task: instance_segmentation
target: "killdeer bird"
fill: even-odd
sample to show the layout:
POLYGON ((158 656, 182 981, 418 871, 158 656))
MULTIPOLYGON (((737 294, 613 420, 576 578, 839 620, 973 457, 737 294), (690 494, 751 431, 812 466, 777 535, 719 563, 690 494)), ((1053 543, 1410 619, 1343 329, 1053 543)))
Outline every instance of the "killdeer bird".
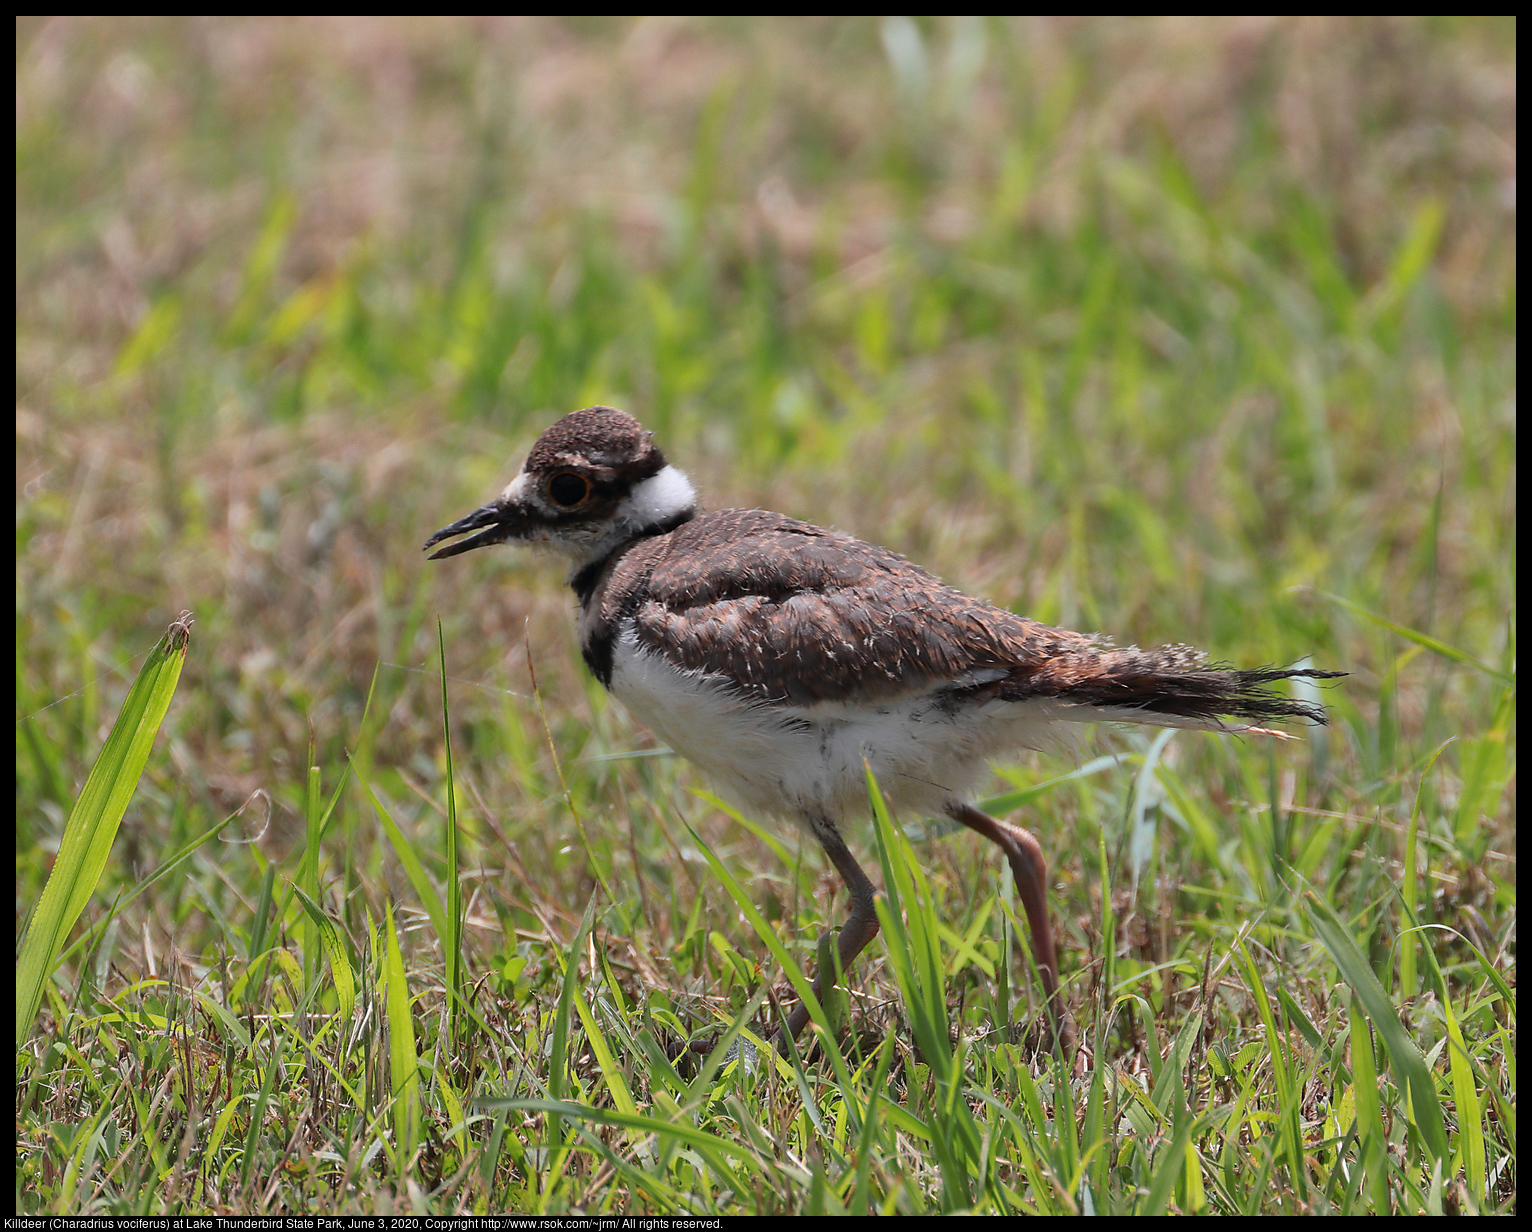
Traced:
MULTIPOLYGON (((569 559, 584 662, 635 718, 696 765, 742 810, 793 819, 812 834, 846 883, 852 909, 837 938, 842 972, 878 933, 874 886, 845 844, 843 827, 867 808, 865 766, 870 766, 891 807, 908 817, 948 817, 985 836, 1006 854, 1024 908, 1056 1038, 1072 1045, 1046 900, 1046 862, 1032 833, 977 809, 974 791, 992 758, 1044 744, 1058 724, 1100 721, 1270 734, 1261 724, 1286 718, 1325 723, 1321 707, 1275 696, 1265 686, 1289 677, 1329 678, 1343 673, 1287 669, 1227 670, 1182 645, 1145 651, 1039 623, 962 594, 892 551, 776 513, 739 508, 700 513, 694 488, 632 415, 597 405, 567 414, 541 434, 520 471, 497 499, 433 534, 425 547, 466 535, 432 554, 433 561, 504 541, 537 544, 569 559)), ((795 1037, 810 1018, 800 1003, 785 1024, 795 1037)), ((835 973, 819 971, 813 989, 821 999, 835 973)))

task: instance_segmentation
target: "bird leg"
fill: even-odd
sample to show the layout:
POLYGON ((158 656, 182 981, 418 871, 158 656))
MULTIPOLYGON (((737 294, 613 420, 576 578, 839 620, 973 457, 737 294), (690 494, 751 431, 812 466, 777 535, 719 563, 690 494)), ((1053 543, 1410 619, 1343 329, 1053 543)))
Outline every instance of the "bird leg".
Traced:
POLYGON ((984 836, 1001 848, 1007 857, 1031 931, 1033 951, 1045 989, 1051 1026, 1065 1053, 1073 1053, 1075 1046, 1075 1028, 1065 1010, 1046 899, 1046 864, 1038 840, 1031 832, 995 818, 964 802, 952 802, 947 810, 950 817, 984 836))
MULTIPOLYGON (((846 884, 851 896, 851 912, 838 936, 838 956, 841 973, 848 972, 852 962, 879 932, 879 924, 874 905, 875 887, 856 861, 833 825, 827 818, 809 817, 810 828, 846 884)), ((806 1003, 800 1003, 792 1012, 787 1022, 785 1037, 779 1040, 779 1046, 785 1047, 787 1038, 796 1038, 808 1022, 810 1014, 806 1003)), ((813 989, 815 997, 823 1003, 826 992, 835 984, 835 971, 821 969, 816 974, 813 989)))

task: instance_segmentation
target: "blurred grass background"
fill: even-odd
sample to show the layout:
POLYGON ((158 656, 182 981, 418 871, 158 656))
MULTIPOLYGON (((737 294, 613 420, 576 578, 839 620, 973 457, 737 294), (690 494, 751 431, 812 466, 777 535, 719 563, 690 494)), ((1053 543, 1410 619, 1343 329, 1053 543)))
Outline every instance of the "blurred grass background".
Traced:
MULTIPOLYGON (((568 409, 600 401, 635 412, 713 505, 764 505, 894 547, 958 586, 1039 619, 1143 644, 1188 640, 1236 664, 1313 662, 1353 674, 1323 695, 1336 723, 1328 737, 1274 750, 1182 736, 1166 751, 1169 803, 1134 807, 1128 771, 1082 779, 1021 816, 1049 851, 1077 1003, 1101 976, 1099 841, 1112 856, 1124 961, 1142 964, 1155 1010, 1177 1011, 1177 984, 1157 967, 1271 904, 1286 860, 1354 908, 1403 874, 1404 825, 1422 800, 1427 911, 1514 965, 1515 19, 52 19, 17 24, 17 919, 36 900, 73 798, 143 654, 182 607, 197 615, 179 694, 93 910, 261 788, 275 803, 261 842, 199 858, 190 880, 144 896, 75 979, 105 995, 178 963, 188 984, 209 979, 244 934, 267 860, 289 869, 302 851, 309 741, 329 792, 352 754, 405 830, 434 852, 445 790, 435 629, 445 630, 460 812, 472 875, 467 954, 530 1018, 598 880, 621 898, 604 924, 641 984, 691 1025, 716 1001, 736 1009, 772 966, 690 842, 683 819, 740 873, 785 938, 811 954, 813 922, 838 917, 816 857, 783 832, 790 864, 687 789, 708 786, 653 746, 584 676, 559 567, 513 551, 425 567, 423 538, 499 490, 541 428, 568 409), (1441 654, 1365 615, 1439 641, 1441 654)), ((326 844, 328 902, 351 924, 411 895, 360 793, 347 791, 326 844)), ((999 878, 988 853, 954 840, 922 847, 951 927, 965 934, 999 878)), ((1078 766, 1077 756, 1037 756, 1003 770, 997 786, 1024 787, 1078 766)), ((1369 916, 1375 966, 1387 981, 1398 912, 1369 916)), ((1149 743, 1103 731, 1093 745, 1143 759, 1149 743)), ((887 990, 870 951, 853 983, 887 990)), ((861 1011, 884 1023, 898 1008, 868 992, 861 1011)))

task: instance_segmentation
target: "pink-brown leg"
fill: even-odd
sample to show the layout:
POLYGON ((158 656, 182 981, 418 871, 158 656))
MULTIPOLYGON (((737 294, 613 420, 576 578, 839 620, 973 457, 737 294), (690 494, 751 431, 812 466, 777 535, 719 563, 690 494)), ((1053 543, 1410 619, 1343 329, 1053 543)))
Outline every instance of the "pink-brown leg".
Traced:
MULTIPOLYGON (((839 933, 837 948, 841 973, 848 973, 852 962, 877 935, 879 926, 874 905, 875 887, 851 854, 833 824, 824 818, 810 817, 810 826, 832 863, 843 878, 851 897, 851 913, 839 933)), ((788 1017, 786 1035, 795 1039, 811 1019, 807 1006, 801 1002, 788 1017)), ((812 986, 815 996, 823 1003, 826 992, 834 985, 835 971, 819 970, 812 986)))
POLYGON ((956 802, 948 806, 949 816, 986 837, 1002 849, 1007 857, 1031 931, 1033 951, 1045 989, 1051 1025, 1066 1055, 1075 1051, 1075 1028, 1065 1009, 1047 904, 1046 863, 1037 839, 1029 831, 992 817, 967 803, 956 802))

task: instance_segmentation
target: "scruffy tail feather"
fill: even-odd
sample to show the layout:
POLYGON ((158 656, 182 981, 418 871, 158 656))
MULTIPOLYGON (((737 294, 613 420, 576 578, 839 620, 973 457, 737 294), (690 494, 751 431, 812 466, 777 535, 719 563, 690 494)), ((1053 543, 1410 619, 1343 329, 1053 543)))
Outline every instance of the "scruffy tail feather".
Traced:
POLYGON ((1229 719, 1254 725, 1296 719, 1319 725, 1328 724, 1324 707, 1275 695, 1265 687, 1276 681, 1295 678, 1328 679, 1343 677, 1348 673, 1303 669, 1264 668, 1245 670, 1232 670, 1209 667, 1188 671, 1141 670, 1149 664, 1138 664, 1139 670, 1110 670, 1099 676, 1084 680, 1059 694, 1061 699, 1110 710, 1141 713, 1143 722, 1154 723, 1156 715, 1182 720, 1174 725, 1224 727, 1229 719))

